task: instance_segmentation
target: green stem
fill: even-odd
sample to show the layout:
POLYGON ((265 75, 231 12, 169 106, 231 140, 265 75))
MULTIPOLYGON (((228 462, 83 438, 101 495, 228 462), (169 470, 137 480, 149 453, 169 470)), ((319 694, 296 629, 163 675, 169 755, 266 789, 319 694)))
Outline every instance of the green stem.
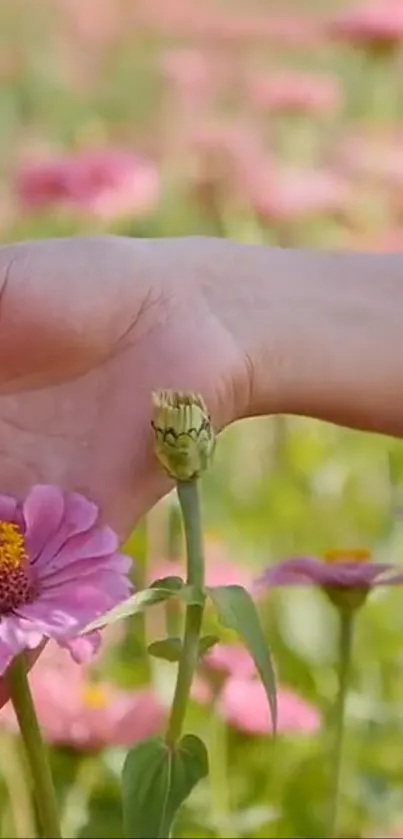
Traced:
MULTIPOLYGON (((169 746, 173 747, 181 735, 194 673, 198 662, 199 640, 202 624, 204 606, 197 604, 189 604, 186 610, 185 626, 181 657, 179 663, 175 691, 166 733, 166 741, 169 746)), ((201 519, 201 513, 197 480, 191 481, 178 481, 177 490, 183 517, 186 544, 187 564, 187 584, 202 590, 204 586, 204 566, 203 539, 201 519)))
POLYGON ((330 839, 334 839, 337 835, 337 829, 340 795, 344 733, 345 707, 348 689, 348 679, 351 656, 354 616, 352 611, 340 611, 340 628, 338 674, 338 691, 334 711, 334 743, 331 755, 332 767, 329 824, 327 835, 330 839))
MULTIPOLYGON (((166 554, 168 559, 174 563, 178 561, 182 554, 182 521, 181 510, 176 498, 170 498, 169 503, 166 528, 166 554)), ((166 601, 165 610, 167 635, 175 637, 180 637, 182 626, 180 604, 176 598, 170 598, 166 601)))
MULTIPOLYGON (((35 812, 31 795, 30 782, 25 756, 21 751, 21 741, 12 735, 2 732, 0 742, 0 764, 1 772, 8 795, 15 836, 19 839, 25 839, 36 834, 36 821, 35 812)), ((10 831, 2 831, 1 836, 10 835, 10 831)))
POLYGON ((47 750, 42 738, 29 686, 25 659, 22 655, 18 655, 9 667, 7 676, 11 698, 19 725, 22 739, 24 744, 31 773, 38 814, 44 839, 61 839, 58 810, 50 767, 48 759, 47 750))

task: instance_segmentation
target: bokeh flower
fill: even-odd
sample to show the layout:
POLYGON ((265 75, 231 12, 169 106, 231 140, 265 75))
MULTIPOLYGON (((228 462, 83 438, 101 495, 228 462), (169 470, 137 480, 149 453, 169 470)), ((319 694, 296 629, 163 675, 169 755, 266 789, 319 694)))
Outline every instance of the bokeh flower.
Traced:
POLYGON ((283 71, 264 75, 253 75, 247 81, 247 91, 249 99, 256 107, 275 112, 325 116, 333 113, 339 109, 341 102, 341 86, 339 80, 334 76, 309 73, 283 71))
POLYGON ((50 208, 55 206, 72 207, 79 211, 92 215, 103 221, 107 221, 122 217, 140 217, 153 211, 158 203, 160 191, 160 180, 157 168, 150 160, 132 152, 109 149, 64 155, 51 159, 38 160, 22 165, 16 175, 15 189, 22 206, 27 209, 50 208))
POLYGON ((0 495, 0 673, 3 673, 13 658, 25 649, 35 649, 46 639, 53 638, 59 645, 67 647, 75 660, 81 662, 88 660, 99 647, 101 636, 98 631, 79 636, 80 632, 92 621, 129 596, 131 585, 127 576, 131 563, 130 557, 118 553, 118 538, 112 529, 99 523, 97 506, 78 493, 68 493, 53 485, 37 485, 32 487, 23 501, 8 495, 0 495))
POLYGON ((265 172, 257 169, 255 179, 250 181, 250 202, 262 220, 278 223, 295 222, 314 216, 326 214, 331 216, 346 215, 350 213, 353 200, 353 195, 351 187, 347 180, 337 173, 330 170, 313 168, 301 169, 293 167, 274 167, 270 164, 265 172))
POLYGON ((338 38, 345 40, 347 43, 362 47, 375 53, 392 51, 403 41, 403 6, 400 0, 374 0, 374 2, 363 2, 344 11, 330 20, 328 28, 331 34, 338 38))
POLYGON ((323 589, 337 606, 348 608, 356 608, 363 604, 370 590, 376 586, 403 583, 403 573, 390 563, 371 562, 371 553, 365 549, 331 549, 325 553, 323 559, 312 556, 292 557, 267 568, 259 578, 258 585, 271 586, 297 586, 316 585, 323 589))
MULTIPOLYGON (((243 732, 253 735, 262 735, 272 732, 272 721, 266 693, 260 679, 246 679, 238 677, 231 677, 224 684, 219 698, 218 707, 219 712, 228 724, 243 732)), ((303 733, 310 734, 318 731, 321 724, 320 715, 317 709, 306 702, 292 691, 280 686, 277 692, 277 730, 279 734, 296 733, 303 733)))
POLYGON ((247 650, 240 644, 229 644, 219 643, 209 650, 203 658, 203 664, 212 669, 238 678, 248 678, 253 676, 256 672, 255 666, 253 660, 247 650))
POLYGON ((402 132, 398 131, 369 134, 362 131, 352 131, 343 138, 338 144, 334 158, 335 165, 341 171, 350 176, 371 181, 389 186, 393 188, 403 187, 403 177, 402 132))
MULTIPOLYGON (((272 732, 272 721, 265 690, 259 678, 252 658, 246 649, 240 644, 218 644, 203 657, 201 671, 194 680, 192 687, 192 699, 203 705, 209 705, 215 701, 216 711, 230 725, 248 734, 263 735, 272 732)), ((281 686, 277 688, 278 733, 306 732, 311 734, 320 728, 320 716, 317 710, 287 688, 281 686)))
MULTIPOLYGON (((151 687, 123 690, 106 681, 93 681, 90 673, 73 663, 65 651, 55 649, 48 656, 46 651, 30 675, 29 679, 39 723, 46 740, 53 745, 66 745, 80 750, 91 751, 107 746, 127 746, 160 730, 166 714, 151 687)), ((0 713, 0 723, 12 731, 18 731, 18 724, 12 707, 9 702, 0 713)))

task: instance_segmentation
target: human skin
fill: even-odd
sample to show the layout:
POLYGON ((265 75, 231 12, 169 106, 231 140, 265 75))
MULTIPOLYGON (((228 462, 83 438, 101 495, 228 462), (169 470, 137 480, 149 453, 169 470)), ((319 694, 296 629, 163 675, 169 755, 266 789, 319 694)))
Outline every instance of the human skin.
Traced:
POLYGON ((201 237, 166 240, 138 240, 116 237, 91 237, 19 243, 0 247, 0 470, 2 491, 20 493, 36 482, 50 482, 85 493, 99 503, 103 517, 125 538, 138 518, 170 488, 153 455, 150 392, 155 388, 191 389, 203 393, 217 430, 242 417, 264 414, 293 413, 399 436, 403 434, 403 256, 282 250, 201 237))
POLYGON ((311 416, 352 427, 403 436, 403 255, 330 253, 275 249, 207 238, 138 240, 116 237, 92 237, 17 243, 0 247, 0 471, 2 492, 23 493, 34 483, 49 482, 82 492, 98 503, 103 517, 125 539, 138 518, 171 487, 153 455, 150 392, 156 388, 189 389, 203 393, 217 430, 240 418, 262 414, 292 413, 311 416))

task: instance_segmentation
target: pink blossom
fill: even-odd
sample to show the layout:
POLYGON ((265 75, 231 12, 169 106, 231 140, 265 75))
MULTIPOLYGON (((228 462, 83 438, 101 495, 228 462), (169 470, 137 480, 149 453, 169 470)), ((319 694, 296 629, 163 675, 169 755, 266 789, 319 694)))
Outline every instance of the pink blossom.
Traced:
POLYGON ((339 38, 345 39, 349 43, 360 45, 376 51, 383 51, 392 49, 403 40, 403 5, 401 0, 374 0, 374 2, 361 2, 356 6, 346 10, 331 19, 328 25, 330 33, 339 38))
POLYGON ((289 72, 285 71, 264 75, 251 76, 247 85, 247 92, 251 102, 256 106, 274 112, 288 112, 295 113, 325 115, 334 113, 341 105, 341 86, 339 81, 335 76, 296 72, 289 72))
POLYGON ((212 669, 239 678, 248 678, 256 675, 256 669, 252 658, 246 649, 240 644, 218 644, 209 650, 203 658, 203 664, 212 669))
POLYGON ((353 197, 351 186, 343 177, 331 171, 316 169, 275 168, 270 165, 266 171, 257 169, 254 179, 250 181, 249 192, 249 198, 257 213, 264 219, 280 222, 295 221, 314 215, 348 213, 351 208, 353 197))
MULTIPOLYGON (((165 714, 152 689, 148 687, 130 690, 121 690, 103 680, 94 682, 84 668, 77 667, 69 658, 63 660, 63 652, 53 648, 51 655, 44 655, 30 675, 29 679, 39 723, 48 742, 57 745, 68 745, 81 750, 93 750, 108 746, 127 746, 160 730, 165 714)), ((0 723, 17 732, 18 726, 12 707, 9 703, 0 713, 0 723)))
POLYGON ((217 92, 221 90, 226 78, 225 68, 222 61, 218 60, 218 57, 209 52, 193 48, 183 48, 166 52, 162 57, 161 64, 162 75, 166 83, 168 83, 181 98, 194 104, 203 104, 214 97, 217 92))
MULTIPOLYGON (((257 735, 263 735, 272 732, 272 721, 266 693, 262 684, 258 679, 246 679, 238 677, 231 677, 225 683, 220 694, 218 707, 219 711, 228 724, 248 734, 257 735)), ((278 733, 300 733, 309 734, 316 733, 320 727, 320 715, 316 708, 310 705, 293 692, 281 686, 277 692, 278 726, 278 733)))
POLYGON ((57 0, 63 14, 62 27, 63 32, 67 29, 72 29, 73 39, 79 38, 86 46, 87 51, 93 44, 100 45, 109 43, 120 35, 124 27, 124 18, 121 5, 114 0, 87 0, 83 3, 79 0, 57 0))
POLYGON ((59 645, 67 647, 75 660, 81 662, 88 660, 99 647, 101 636, 99 631, 80 636, 80 632, 92 621, 129 596, 131 585, 127 576, 131 563, 130 558, 118 552, 117 535, 108 527, 99 523, 97 506, 78 493, 67 493, 53 485, 38 485, 33 487, 22 502, 9 495, 0 495, 0 674, 4 673, 12 658, 25 649, 35 649, 46 639, 53 638, 59 645))
POLYGON ((357 589, 367 591, 375 586, 389 584, 403 583, 403 572, 397 571, 395 567, 389 563, 372 562, 370 553, 364 549, 331 549, 324 554, 324 559, 311 556, 292 557, 267 568, 259 578, 258 584, 269 586, 296 586, 317 585, 326 589, 331 588, 350 590, 357 589))
POLYGON ((247 46, 262 43, 285 46, 308 45, 317 42, 321 32, 319 21, 315 18, 306 14, 287 13, 279 14, 256 13, 252 12, 237 14, 232 10, 230 15, 226 10, 221 10, 188 0, 167 0, 162 4, 156 0, 143 0, 142 4, 138 1, 136 11, 137 21, 155 30, 178 37, 203 39, 210 44, 214 42, 238 46, 247 46))
POLYGON ((150 161, 130 152, 111 150, 103 150, 62 155, 57 158, 40 160, 21 166, 16 179, 16 192, 23 206, 27 208, 51 207, 56 205, 72 207, 95 216, 105 221, 124 216, 142 216, 154 210, 159 198, 160 182, 156 167, 150 161))
POLYGON ((337 150, 335 161, 339 168, 350 175, 362 177, 383 183, 392 187, 403 186, 403 167, 402 136, 400 131, 391 136, 365 136, 365 134, 356 132, 356 133, 346 137, 340 144, 337 150))
MULTIPOLYGON (((234 562, 229 559, 225 548, 221 543, 209 540, 206 545, 205 556, 206 554, 206 585, 213 586, 236 584, 241 585, 248 590, 252 591, 254 583, 254 578, 253 569, 243 564, 234 562)), ((179 576, 185 578, 186 573, 184 560, 178 561, 172 561, 163 559, 154 565, 150 570, 150 581, 168 576, 179 576)))

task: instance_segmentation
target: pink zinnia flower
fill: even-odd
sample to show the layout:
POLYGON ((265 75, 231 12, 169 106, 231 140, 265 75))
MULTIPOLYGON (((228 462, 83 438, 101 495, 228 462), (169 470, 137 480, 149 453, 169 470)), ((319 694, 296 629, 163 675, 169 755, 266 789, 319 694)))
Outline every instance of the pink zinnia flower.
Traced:
MULTIPOLYGON (((266 694, 262 683, 257 679, 245 679, 237 677, 230 677, 224 685, 220 695, 218 707, 220 713, 227 723, 248 734, 257 735, 262 735, 272 732, 272 722, 266 694)), ((321 722, 319 713, 316 708, 310 705, 290 690, 280 687, 277 692, 277 704, 278 714, 277 729, 279 733, 314 733, 319 730, 321 722)))
MULTIPOLYGON (((63 659, 63 652, 57 650, 40 660, 30 675, 29 679, 39 723, 48 742, 57 745, 68 745, 81 750, 93 750, 108 746, 127 746, 160 730, 166 714, 150 687, 128 690, 122 690, 107 682, 93 681, 84 668, 79 668, 69 659, 63 659)), ((18 731, 18 726, 12 707, 9 703, 0 713, 0 722, 13 731, 18 731)))
POLYGON ((318 22, 313 16, 292 14, 262 14, 258 13, 236 14, 199 4, 186 2, 186 0, 164 0, 163 4, 157 0, 143 0, 143 3, 137 2, 136 7, 137 20, 152 29, 178 37, 205 39, 209 44, 222 42, 239 46, 261 43, 271 43, 277 45, 294 46, 298 44, 308 45, 317 42, 320 29, 318 22))
POLYGON ((375 2, 364 2, 343 12, 331 20, 328 26, 330 33, 345 40, 349 43, 362 46, 374 51, 391 51, 403 40, 403 6, 401 0, 375 0, 375 2))
POLYGON ((333 215, 346 214, 350 213, 353 197, 351 186, 345 179, 336 173, 330 171, 315 169, 277 168, 269 166, 266 171, 256 171, 254 180, 250 184, 250 199, 257 213, 264 219, 274 222, 285 222, 296 221, 316 215, 328 214, 333 215))
MULTIPOLYGON (((202 662, 204 673, 210 669, 212 678, 207 675, 197 675, 192 686, 192 699, 203 705, 209 705, 216 699, 218 713, 231 725, 249 734, 266 734, 272 731, 272 721, 265 691, 258 677, 253 660, 247 650, 238 644, 233 645, 219 644, 205 655, 202 662), (214 678, 214 671, 223 677, 217 682, 214 678)), ((280 686, 277 691, 278 721, 278 731, 283 733, 295 731, 314 732, 320 727, 320 717, 318 711, 286 688, 280 686)))
POLYGON ((324 589, 331 598, 335 605, 356 608, 363 604, 370 589, 376 586, 403 583, 403 572, 397 571, 395 566, 389 563, 370 562, 371 556, 370 552, 364 549, 331 549, 325 553, 324 559, 307 556, 289 558, 265 570, 258 581, 258 585, 277 586, 297 586, 316 585, 324 589))
POLYGON ((402 142, 403 138, 400 132, 387 136, 366 136, 362 133, 356 133, 346 137, 340 144, 337 150, 335 158, 335 164, 350 175, 356 176, 384 184, 394 188, 403 186, 403 163, 402 142))
POLYGON ((238 678, 246 678, 253 677, 256 673, 255 665, 252 658, 246 649, 240 644, 226 644, 220 643, 209 650, 203 658, 203 664, 212 669, 238 678))
POLYGON ((255 106, 275 112, 325 115, 334 113, 339 107, 341 103, 341 86, 339 80, 333 76, 324 76, 306 73, 288 72, 284 71, 267 75, 252 76, 247 86, 249 98, 255 106))
POLYGON ((16 191, 22 204, 28 208, 51 207, 56 205, 72 207, 95 216, 104 221, 124 216, 142 216, 154 210, 159 198, 160 188, 159 174, 154 164, 139 155, 130 152, 115 150, 102 150, 63 155, 54 159, 37 161, 21 166, 16 179, 16 191))
POLYGON ((11 496, 0 494, 0 674, 4 673, 12 658, 23 650, 36 648, 46 639, 53 638, 59 645, 67 647, 75 660, 81 662, 88 660, 99 647, 101 637, 98 631, 79 637, 79 633, 92 621, 129 596, 131 585, 127 576, 131 563, 130 558, 117 552, 118 542, 116 534, 107 526, 98 524, 98 506, 77 493, 66 493, 54 485, 37 485, 32 488, 22 502, 11 496))

